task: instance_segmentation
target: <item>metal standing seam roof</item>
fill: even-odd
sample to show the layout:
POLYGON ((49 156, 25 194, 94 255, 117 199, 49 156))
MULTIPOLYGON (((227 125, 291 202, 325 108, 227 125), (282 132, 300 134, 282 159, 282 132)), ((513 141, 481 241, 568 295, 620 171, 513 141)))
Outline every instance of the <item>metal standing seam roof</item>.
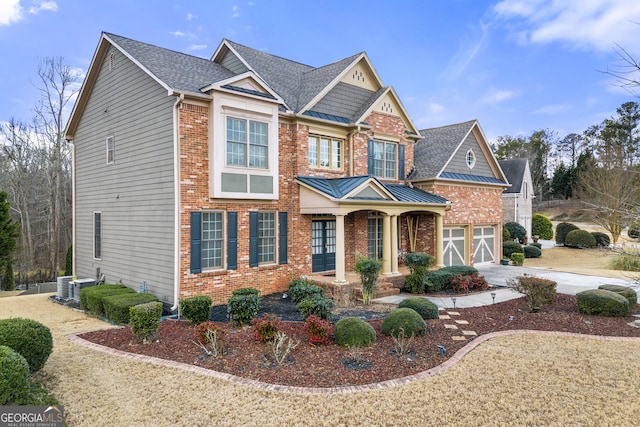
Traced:
MULTIPOLYGON (((362 176, 341 178, 331 178, 304 176, 296 176, 297 180, 332 198, 339 199, 344 198, 347 194, 367 180, 372 179, 376 181, 380 186, 384 188, 399 202, 438 204, 447 204, 448 200, 442 197, 418 188, 412 188, 404 184, 385 184, 373 176, 366 175, 362 176)), ((368 198, 362 198, 354 197, 346 200, 369 200, 368 198)), ((371 198, 371 200, 381 200, 371 198)))
POLYGON ((480 183, 501 184, 505 184, 503 181, 494 177, 490 177, 475 175, 456 173, 447 172, 443 172, 440 176, 441 179, 449 179, 454 180, 476 182, 480 183))

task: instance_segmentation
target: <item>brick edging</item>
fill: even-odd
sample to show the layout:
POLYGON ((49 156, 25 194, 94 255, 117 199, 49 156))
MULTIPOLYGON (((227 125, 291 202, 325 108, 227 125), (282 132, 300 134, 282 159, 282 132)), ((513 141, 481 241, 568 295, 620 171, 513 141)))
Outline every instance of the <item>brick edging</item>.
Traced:
POLYGON ((532 334, 567 337, 594 339, 605 341, 632 342, 640 342, 640 337, 624 337, 589 335, 574 333, 550 331, 524 330, 508 330, 489 333, 479 336, 459 350, 447 360, 441 364, 428 370, 404 377, 365 385, 323 388, 315 387, 301 387, 272 384, 237 376, 187 364, 134 353, 129 353, 91 342, 80 337, 76 334, 68 335, 69 340, 78 345, 118 357, 151 363, 156 365, 175 368, 233 382, 237 384, 249 386, 269 391, 298 394, 342 394, 380 390, 395 387, 431 377, 442 373, 452 367, 475 348, 486 341, 498 337, 525 334, 532 334))

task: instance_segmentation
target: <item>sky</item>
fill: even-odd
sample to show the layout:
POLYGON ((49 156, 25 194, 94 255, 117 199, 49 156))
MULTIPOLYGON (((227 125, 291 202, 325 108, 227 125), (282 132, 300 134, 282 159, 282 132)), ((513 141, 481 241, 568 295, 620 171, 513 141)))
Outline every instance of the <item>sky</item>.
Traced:
POLYGON ((38 96, 38 66, 45 57, 62 57, 81 79, 88 69, 102 31, 209 59, 223 38, 311 66, 323 66, 365 50, 384 85, 394 87, 410 117, 420 130, 477 119, 490 142, 501 136, 526 136, 539 129, 554 130, 560 138, 572 132, 579 133, 611 116, 622 103, 640 99, 624 89, 605 71, 624 65, 616 48, 622 48, 640 62, 640 0, 425 0, 421 1, 277 0, 47 0, 0 0, 0 123, 14 118, 28 123, 38 96))

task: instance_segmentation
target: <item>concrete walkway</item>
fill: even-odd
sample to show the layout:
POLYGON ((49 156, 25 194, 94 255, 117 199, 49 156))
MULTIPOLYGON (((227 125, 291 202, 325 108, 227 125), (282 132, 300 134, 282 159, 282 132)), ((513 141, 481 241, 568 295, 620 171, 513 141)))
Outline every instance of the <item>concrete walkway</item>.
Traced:
MULTIPOLYGON (((505 287, 508 280, 526 274, 555 281, 557 285, 557 292, 572 295, 588 289, 596 289, 603 284, 613 284, 631 287, 640 293, 640 283, 629 280, 584 275, 554 271, 540 268, 531 268, 490 264, 476 267, 481 275, 483 275, 489 284, 495 287, 489 291, 466 296, 462 295, 453 295, 445 297, 426 297, 443 309, 475 307, 501 302, 521 297, 521 294, 505 287), (455 305, 453 299, 455 297, 455 305)), ((376 299, 373 302, 396 304, 414 295, 408 294, 400 294, 376 299)))

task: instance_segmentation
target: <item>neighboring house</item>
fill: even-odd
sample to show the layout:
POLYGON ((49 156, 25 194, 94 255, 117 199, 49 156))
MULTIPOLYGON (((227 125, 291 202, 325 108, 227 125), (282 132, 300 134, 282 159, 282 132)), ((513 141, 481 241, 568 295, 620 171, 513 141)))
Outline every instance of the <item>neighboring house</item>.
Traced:
POLYGON ((415 168, 408 178, 414 186, 439 195, 451 201, 451 210, 443 217, 442 238, 437 238, 443 245, 443 257, 445 265, 469 265, 496 262, 501 258, 502 200, 501 196, 504 188, 508 186, 507 181, 497 161, 477 120, 419 131, 423 137, 414 147, 414 160, 415 168))
POLYGON ((528 159, 499 160, 500 166, 504 172, 508 181, 512 185, 505 189, 502 195, 503 203, 503 217, 504 223, 511 222, 516 222, 522 225, 527 232, 527 236, 531 237, 532 223, 532 201, 535 196, 533 192, 532 178, 529 166, 528 159))
MULTIPOLYGON (((456 239, 458 228, 465 232, 464 263, 472 263, 473 247, 487 247, 480 257, 484 262, 494 257, 499 238, 500 209, 493 216, 477 213, 475 200, 480 199, 482 212, 502 178, 476 122, 457 141, 466 147, 449 152, 452 160, 469 155, 468 142, 478 165, 462 177, 428 173, 414 156, 415 143, 422 138, 392 87, 384 85, 365 52, 319 67, 311 67, 223 39, 210 61, 103 32, 66 130, 66 139, 73 143, 74 185, 74 274, 80 277, 105 275, 107 283, 121 282, 137 289, 144 280, 148 290, 174 309, 181 298, 202 294, 210 295, 215 303, 225 303, 233 290, 251 285, 264 294, 286 289, 292 277, 315 274, 334 275, 336 284, 346 283, 346 272, 352 270, 359 254, 383 260, 382 277, 399 276, 397 253, 420 249, 436 256, 439 265, 447 264, 443 243, 456 239), (414 187, 404 181, 413 164, 417 166, 414 187), (479 232, 480 246, 469 238, 479 232), (489 182, 477 181, 474 175, 485 176, 489 182), (495 234, 490 244, 488 229, 495 234)), ((449 169, 445 161, 439 168, 449 169)))

